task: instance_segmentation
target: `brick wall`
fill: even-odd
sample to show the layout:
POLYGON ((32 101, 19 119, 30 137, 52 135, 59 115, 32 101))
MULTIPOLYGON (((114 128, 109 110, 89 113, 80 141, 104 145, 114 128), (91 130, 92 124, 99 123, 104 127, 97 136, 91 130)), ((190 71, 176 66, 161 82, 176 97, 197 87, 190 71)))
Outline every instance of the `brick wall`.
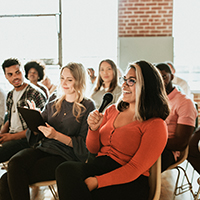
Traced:
MULTIPOLYGON (((168 36, 172 36, 173 11, 173 0, 118 0, 118 37, 145 37, 168 36)), ((194 94, 194 100, 198 105, 199 121, 200 125, 200 94, 194 94)))
POLYGON ((146 36, 144 37, 153 36, 172 36, 172 30, 173 4, 173 0, 119 0, 118 7, 118 37, 139 37, 146 36))

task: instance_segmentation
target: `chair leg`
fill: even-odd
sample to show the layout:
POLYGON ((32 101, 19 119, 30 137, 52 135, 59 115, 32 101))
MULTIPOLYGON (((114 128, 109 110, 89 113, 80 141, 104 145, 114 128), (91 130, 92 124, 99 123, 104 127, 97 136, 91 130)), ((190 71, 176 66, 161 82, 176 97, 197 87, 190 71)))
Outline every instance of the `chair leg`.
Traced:
POLYGON ((190 182, 185 170, 180 166, 177 166, 176 169, 178 170, 178 174, 175 186, 173 198, 174 200, 176 195, 177 197, 180 194, 182 194, 188 191, 190 191, 192 194, 194 198, 195 196, 195 195, 193 191, 191 182, 190 182), (182 170, 186 179, 187 183, 185 184, 182 183, 179 187, 178 184, 180 176, 180 171, 182 170))
POLYGON ((199 188, 197 192, 197 194, 195 194, 195 196, 194 200, 198 200, 198 197, 200 193, 200 178, 198 178, 197 181, 198 185, 199 183, 199 188))
MULTIPOLYGON (((185 171, 187 171, 189 161, 188 163, 188 160, 185 167, 185 171)), ((181 185, 183 185, 184 184, 185 176, 183 176, 181 185)))
POLYGON ((55 200, 59 200, 58 194, 55 189, 53 185, 50 185, 48 186, 55 200))
POLYGON ((177 191, 178 189, 177 185, 178 187, 179 176, 180 178, 180 172, 179 168, 176 167, 177 171, 178 169, 177 181, 176 179, 175 187, 173 195, 173 200, 176 198, 174 197, 178 195, 177 191))

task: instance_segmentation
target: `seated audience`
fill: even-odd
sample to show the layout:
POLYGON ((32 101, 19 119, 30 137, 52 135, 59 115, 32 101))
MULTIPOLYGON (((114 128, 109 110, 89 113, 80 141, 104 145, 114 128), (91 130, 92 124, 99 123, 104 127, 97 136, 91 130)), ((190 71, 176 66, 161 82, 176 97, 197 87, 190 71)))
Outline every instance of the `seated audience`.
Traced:
POLYGON ((182 92, 192 99, 193 99, 193 96, 191 91, 190 88, 189 84, 183 79, 175 75, 175 73, 176 71, 173 63, 169 61, 165 62, 168 64, 171 69, 172 72, 174 76, 172 83, 176 86, 178 90, 182 92))
POLYGON ((200 174, 200 148, 199 144, 200 140, 200 127, 198 127, 195 132, 191 137, 189 144, 189 150, 188 157, 187 159, 197 172, 200 174))
POLYGON ((56 97, 57 90, 57 86, 51 83, 51 81, 49 77, 47 75, 43 81, 40 82, 47 87, 49 91, 49 101, 51 101, 55 99, 56 97))
POLYGON ((40 62, 33 61, 31 61, 29 62, 24 65, 25 73, 25 77, 33 84, 38 87, 46 94, 44 94, 48 100, 49 97, 49 92, 47 87, 40 82, 44 78, 44 74, 45 66, 39 63, 40 62))
POLYGON ((94 84, 97 77, 95 76, 95 72, 93 68, 87 68, 87 71, 90 78, 91 83, 94 84))
POLYGON ((47 75, 41 82, 42 84, 48 88, 50 96, 57 88, 57 86, 53 84, 52 84, 51 80, 47 75))
POLYGON ((118 78, 123 77, 124 73, 121 68, 117 67, 119 68, 117 68, 118 78))
MULTIPOLYGON (((27 138, 31 146, 36 147, 23 150, 13 156, 10 160, 8 166, 8 171, 4 174, 0 180, 0 199, 13 200, 30 200, 29 185, 38 182, 42 181, 55 180, 55 170, 58 165, 65 161, 85 162, 88 158, 88 151, 85 144, 85 140, 88 129, 87 118, 89 113, 95 109, 94 104, 92 101, 83 97, 83 91, 85 88, 85 71, 83 65, 76 63, 70 63, 62 68, 60 74, 60 85, 63 92, 63 95, 53 101, 48 103, 42 113, 41 113, 45 121, 47 126, 39 126, 38 128, 43 133, 33 133, 28 129, 27 134, 27 138)), ((31 107, 35 108, 33 102, 31 107)))
POLYGON ((46 100, 43 95, 36 90, 28 84, 24 82, 24 78, 23 74, 22 69, 18 60, 11 58, 4 61, 2 65, 3 70, 6 78, 9 82, 15 88, 8 93, 6 102, 7 108, 7 120, 3 126, 0 132, 0 142, 1 146, 0 149, 0 163, 7 161, 16 153, 21 150, 25 148, 29 148, 29 145, 26 139, 26 135, 27 125, 21 115, 18 111, 17 107, 21 107, 28 106, 27 100, 31 101, 33 100, 38 108, 42 108, 45 106, 46 100))
POLYGON ((117 102, 118 98, 121 96, 122 92, 121 88, 118 84, 118 81, 117 68, 115 64, 112 60, 106 59, 107 60, 102 60, 99 65, 99 74, 97 80, 96 86, 91 96, 91 97, 94 101, 97 109, 100 107, 102 100, 103 95, 108 92, 109 92, 113 94, 113 99, 111 103, 108 106, 117 102))
POLYGON ((95 70, 92 68, 87 68, 87 73, 89 77, 88 79, 87 77, 86 88, 86 96, 89 97, 90 97, 95 85, 96 85, 97 77, 96 75, 95 77, 95 70))
POLYGON ((59 200, 98 200, 100 199, 109 200, 113 199, 118 200, 122 200, 134 199, 147 200, 149 193, 149 186, 148 182, 149 170, 162 153, 167 141, 167 128, 164 120, 165 120, 169 113, 168 103, 162 79, 157 69, 151 64, 144 61, 138 61, 129 65, 124 81, 122 85, 123 97, 117 106, 113 105, 107 108, 104 115, 96 110, 90 113, 87 121, 90 128, 86 140, 86 144, 88 149, 91 153, 98 154, 94 160, 88 163, 80 163, 71 161, 62 163, 56 170, 56 177, 59 195, 59 200))
POLYGON ((169 166, 175 163, 180 155, 180 151, 183 151, 187 146, 189 142, 189 140, 194 130, 196 118, 197 116, 197 112, 193 102, 192 102, 190 98, 183 94, 179 91, 177 89, 172 83, 174 76, 171 71, 170 67, 165 63, 160 63, 155 66, 159 69, 162 76, 165 84, 165 88, 168 95, 169 102, 170 108, 170 114, 165 121, 167 125, 168 129, 168 139, 166 147, 162 154, 162 171, 166 170, 169 166))
POLYGON ((6 112, 6 95, 4 91, 2 91, 4 90, 0 88, 0 129, 2 125, 3 125, 6 112))

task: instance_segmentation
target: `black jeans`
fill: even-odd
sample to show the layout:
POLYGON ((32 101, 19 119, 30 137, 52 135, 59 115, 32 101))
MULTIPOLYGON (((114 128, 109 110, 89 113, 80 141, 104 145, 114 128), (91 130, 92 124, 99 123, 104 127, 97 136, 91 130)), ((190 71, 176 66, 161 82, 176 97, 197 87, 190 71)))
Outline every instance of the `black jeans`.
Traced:
POLYGON ((0 163, 8 161, 10 158, 18 152, 26 148, 30 148, 29 144, 28 143, 26 138, 22 138, 24 139, 9 141, 2 144, 2 147, 0 147, 0 163))
POLYGON ((173 154, 172 151, 165 148, 163 152, 162 151, 161 160, 161 172, 165 171, 168 167, 175 163, 175 159, 173 154))
POLYGON ((8 167, 8 172, 3 175, 0 180, 0 199, 4 200, 30 200, 29 185, 38 182, 42 181, 55 180, 55 170, 60 164, 66 160, 60 156, 52 155, 48 153, 42 151, 38 149, 29 148, 21 151, 14 155, 9 162, 8 167))
POLYGON ((148 177, 141 175, 139 178, 132 182, 124 184, 114 185, 93 190, 91 193, 84 182, 84 180, 88 177, 96 175, 101 175, 110 172, 122 166, 109 157, 107 156, 96 157, 92 163, 80 163, 71 161, 62 163, 56 170, 56 177, 59 195, 59 199, 62 200, 109 200, 113 199, 118 200, 134 200, 132 199, 139 200, 137 199, 143 200, 147 200, 149 192, 148 177))

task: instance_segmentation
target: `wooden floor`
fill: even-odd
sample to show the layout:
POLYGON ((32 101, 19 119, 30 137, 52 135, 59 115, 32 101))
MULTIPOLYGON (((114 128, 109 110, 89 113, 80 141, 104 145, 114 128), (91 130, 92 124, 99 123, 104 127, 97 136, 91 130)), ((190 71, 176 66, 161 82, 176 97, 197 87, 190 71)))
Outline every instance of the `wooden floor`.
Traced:
MULTIPOLYGON (((172 200, 174 187, 176 178, 177 176, 177 170, 175 169, 171 170, 169 170, 163 173, 162 174, 162 180, 161 193, 160 200, 172 200)), ((39 188, 30 188, 31 196, 31 200, 54 200, 54 199, 48 187, 41 187, 39 188)), ((190 191, 187 191, 187 192, 180 195, 175 198, 175 200, 192 200, 194 199, 190 191)), ((199 186, 197 183, 197 178, 200 177, 200 176, 195 170, 193 184, 193 191, 196 193, 199 187, 199 186)), ((192 174, 193 169, 189 163, 187 173, 189 177, 190 179, 192 174)), ((0 175, 2 175, 5 171, 6 170, 0 170, 0 175)), ((180 166, 185 167, 186 163, 186 161, 180 166)), ((200 200, 200 195, 199 198, 200 200)))

